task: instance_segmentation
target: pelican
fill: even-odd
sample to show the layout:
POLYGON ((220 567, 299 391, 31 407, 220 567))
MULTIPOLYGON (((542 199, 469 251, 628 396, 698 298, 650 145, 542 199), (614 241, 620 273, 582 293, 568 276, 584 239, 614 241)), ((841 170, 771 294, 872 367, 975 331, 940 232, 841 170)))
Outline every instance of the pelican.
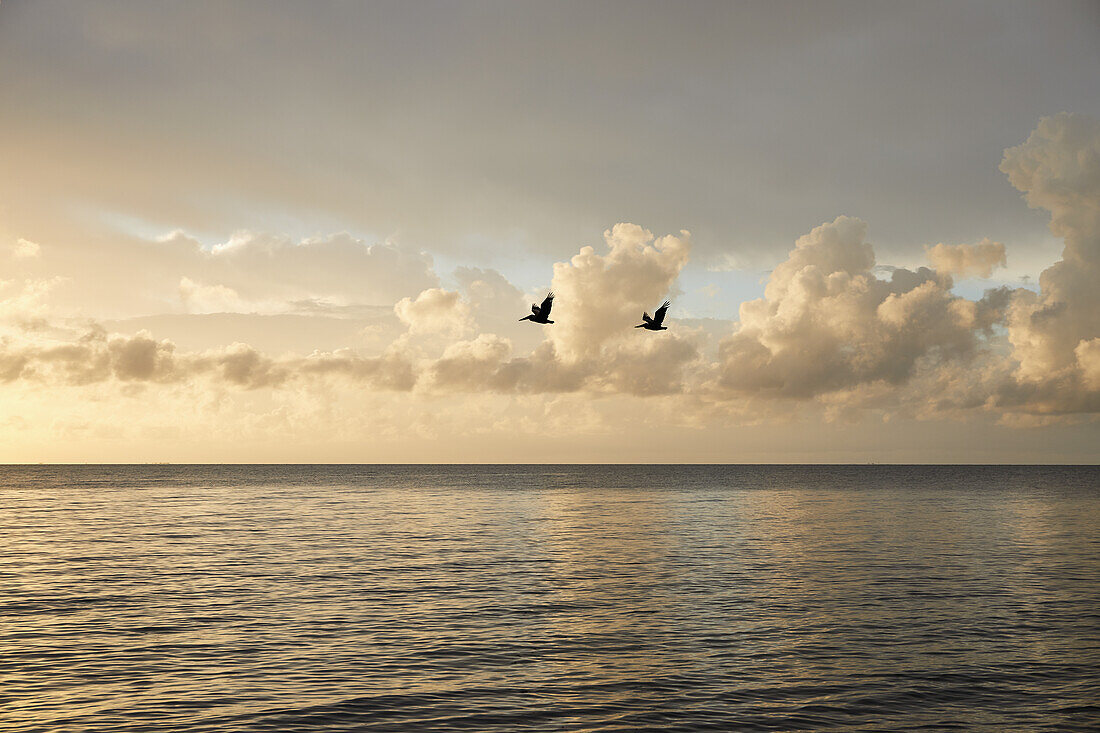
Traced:
POLYGON ((545 324, 552 324, 555 322, 548 319, 552 308, 554 296, 553 292, 550 292, 543 301, 541 305, 532 304, 531 308, 532 314, 520 319, 520 321, 529 320, 536 323, 545 324))
POLYGON ((645 322, 634 327, 637 328, 643 328, 647 330, 657 331, 662 330, 667 330, 667 327, 663 326, 663 320, 670 305, 670 301, 665 301, 655 312, 654 317, 650 317, 647 312, 643 312, 643 321, 645 322))

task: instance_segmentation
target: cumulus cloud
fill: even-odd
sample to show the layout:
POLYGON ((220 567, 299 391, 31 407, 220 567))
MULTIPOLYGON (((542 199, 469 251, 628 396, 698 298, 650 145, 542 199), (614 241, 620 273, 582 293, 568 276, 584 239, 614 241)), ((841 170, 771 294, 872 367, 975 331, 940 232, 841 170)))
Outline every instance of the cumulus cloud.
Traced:
POLYGON ((459 336, 472 327, 469 307, 456 291, 448 291, 438 288, 423 290, 415 299, 406 297, 397 302, 394 308, 394 314, 408 327, 410 334, 437 334, 454 337, 459 336))
POLYGON ((523 310, 524 299, 521 291, 496 270, 461 266, 454 271, 454 275, 474 309, 488 313, 499 313, 510 314, 515 310, 523 310))
POLYGON ((227 383, 249 389, 276 386, 286 380, 294 365, 280 363, 262 354, 247 344, 236 343, 222 349, 213 350, 189 357, 184 363, 190 373, 212 373, 227 383))
POLYGON ((35 258, 39 256, 41 247, 38 243, 20 237, 16 242, 12 249, 13 256, 18 259, 24 259, 35 258))
MULTIPOLYGON (((496 331, 506 328, 512 328, 519 317, 526 313, 528 307, 523 293, 500 273, 494 269, 471 267, 457 267, 453 274, 470 306, 472 316, 481 329, 496 331)), ((528 330, 528 334, 535 337, 535 332, 528 330)))
POLYGON ((996 267, 1004 267, 1007 263, 1004 244, 986 238, 975 244, 957 244, 953 245, 940 243, 925 250, 930 263, 937 272, 965 277, 975 276, 988 279, 996 267))
POLYGON ((44 328, 48 323, 49 310, 48 298, 55 289, 67 282, 67 278, 61 277, 27 279, 22 281, 0 280, 0 326, 7 325, 22 329, 35 328, 44 328))
POLYGON ((880 381, 900 385, 910 379, 919 360, 928 356, 947 358, 966 355, 976 347, 975 334, 990 327, 998 314, 995 297, 978 303, 952 295, 950 277, 922 267, 915 271, 895 269, 889 279, 879 279, 874 273, 875 257, 871 246, 866 240, 866 223, 856 218, 841 216, 798 239, 787 260, 775 267, 765 287, 765 297, 741 304, 737 332, 719 345, 720 387, 740 393, 761 392, 800 399, 880 381))
MULTIPOLYGON (((154 340, 148 333, 141 333, 133 337, 117 337, 106 339, 101 332, 97 332, 87 342, 105 342, 105 348, 103 353, 115 376, 124 381, 161 381, 169 379, 175 369, 174 346, 171 342, 154 340)), ((94 364, 94 357, 88 360, 94 364)))
POLYGON ((80 385, 104 381, 113 377, 121 381, 139 381, 162 382, 171 381, 177 374, 174 345, 169 341, 156 340, 144 332, 131 337, 109 335, 100 328, 94 328, 74 341, 48 340, 21 344, 5 343, 2 358, 9 363, 17 362, 20 368, 5 370, 9 381, 19 378, 42 382, 57 382, 80 385))
POLYGON ((171 341, 156 339, 145 331, 134 335, 109 334, 95 326, 80 338, 68 341, 41 341, 19 344, 10 339, 0 340, 0 381, 10 382, 19 379, 37 383, 83 385, 115 380, 121 383, 174 384, 205 380, 215 384, 249 390, 278 387, 288 383, 331 376, 374 389, 392 391, 409 391, 416 384, 417 376, 414 366, 399 349, 392 349, 377 357, 364 357, 350 350, 314 353, 304 357, 290 355, 275 359, 246 344, 236 343, 223 348, 181 353, 171 341))
POLYGON ((1050 230, 1065 241, 1062 258, 1040 275, 1040 293, 1017 290, 1008 312, 1008 335, 1017 364, 1016 380, 1045 395, 1044 409, 1057 410, 1096 409, 1094 341, 1100 334, 1100 149, 1100 120, 1065 113, 1043 119, 1023 144, 1006 150, 1000 168, 1032 207, 1047 209, 1051 215, 1050 230))
POLYGON ((585 245, 570 261, 555 264, 551 288, 556 294, 553 316, 556 324, 546 327, 546 339, 526 357, 510 358, 511 344, 493 336, 452 346, 433 367, 433 384, 525 393, 556 393, 586 390, 595 393, 623 393, 642 396, 683 392, 686 366, 699 357, 698 341, 690 335, 642 332, 633 329, 643 310, 651 310, 671 293, 690 253, 690 236, 688 232, 658 238, 640 226, 622 222, 603 234, 607 251, 603 254, 585 245))
MULTIPOLYGON (((557 323, 546 330, 546 339, 530 353, 516 358, 511 340, 489 333, 448 345, 439 358, 423 361, 418 389, 462 392, 557 393, 587 390, 595 393, 645 395, 672 394, 683 390, 686 366, 700 357, 698 334, 652 333, 633 330, 643 310, 651 310, 672 291, 691 250, 689 233, 657 238, 643 228, 630 224, 619 224, 604 234, 607 253, 598 253, 594 247, 585 246, 569 262, 556 264, 551 287, 557 294, 553 313, 557 323)), ((441 333, 456 335, 469 330, 470 309, 458 293, 432 289, 398 303, 394 311, 409 328, 409 333, 441 333)), ((519 291, 495 271, 460 267, 455 276, 478 309, 508 308, 507 320, 512 322, 511 310, 521 304, 519 291)))
POLYGON ((655 239, 651 232, 635 224, 619 223, 603 234, 609 252, 600 255, 592 246, 585 246, 568 262, 555 264, 552 288, 556 295, 554 317, 558 322, 548 333, 559 358, 574 360, 595 356, 608 341, 619 338, 639 322, 643 310, 652 311, 668 296, 689 257, 691 248, 690 234, 684 230, 679 236, 668 235, 655 239))
POLYGON ((509 340, 492 334, 481 334, 475 340, 458 342, 448 346, 439 359, 428 367, 428 383, 431 388, 458 391, 480 391, 485 390, 508 391, 515 387, 517 381, 505 371, 500 368, 509 361, 512 353, 512 346, 509 340))
POLYGON ((671 395, 685 390, 685 373, 700 357, 700 344, 693 334, 686 336, 661 334, 654 337, 647 333, 643 338, 629 340, 613 349, 607 351, 592 379, 594 389, 611 393, 639 396, 671 395))
POLYGON ((1089 340, 1081 340, 1074 351, 1076 362, 1080 370, 1083 383, 1086 389, 1100 393, 1100 337, 1089 340))

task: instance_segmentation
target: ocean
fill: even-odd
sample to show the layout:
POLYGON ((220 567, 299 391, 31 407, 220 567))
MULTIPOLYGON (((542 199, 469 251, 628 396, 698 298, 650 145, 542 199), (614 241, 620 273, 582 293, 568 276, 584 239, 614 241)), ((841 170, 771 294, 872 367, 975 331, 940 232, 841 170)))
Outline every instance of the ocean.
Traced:
POLYGON ((0 729, 7 731, 475 731, 1100 730, 1100 468, 960 466, 174 466, 0 466, 0 729))

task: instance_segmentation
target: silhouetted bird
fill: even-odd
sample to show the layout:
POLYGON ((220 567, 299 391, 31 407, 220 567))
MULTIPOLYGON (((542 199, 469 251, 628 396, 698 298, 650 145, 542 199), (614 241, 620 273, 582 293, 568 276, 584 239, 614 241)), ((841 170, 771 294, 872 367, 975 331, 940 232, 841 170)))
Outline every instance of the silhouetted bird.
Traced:
POLYGON ((532 304, 531 308, 532 314, 518 320, 528 320, 536 323, 547 324, 555 323, 549 317, 553 303, 554 295, 551 291, 543 301, 541 305, 532 304))
POLYGON ((670 302, 666 301, 655 312, 654 317, 650 317, 647 312, 643 312, 643 319, 644 323, 634 327, 656 331, 668 329, 662 325, 667 311, 670 306, 670 302))

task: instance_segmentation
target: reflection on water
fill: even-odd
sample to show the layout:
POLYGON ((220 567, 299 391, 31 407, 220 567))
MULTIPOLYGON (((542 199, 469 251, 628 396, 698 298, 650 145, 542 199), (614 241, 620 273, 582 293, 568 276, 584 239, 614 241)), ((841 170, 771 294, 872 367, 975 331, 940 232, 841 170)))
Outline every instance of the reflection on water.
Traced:
POLYGON ((13 731, 166 730, 718 730, 1099 729, 1100 716, 1100 470, 1091 468, 838 467, 195 467, 0 467, 0 727, 13 731))

